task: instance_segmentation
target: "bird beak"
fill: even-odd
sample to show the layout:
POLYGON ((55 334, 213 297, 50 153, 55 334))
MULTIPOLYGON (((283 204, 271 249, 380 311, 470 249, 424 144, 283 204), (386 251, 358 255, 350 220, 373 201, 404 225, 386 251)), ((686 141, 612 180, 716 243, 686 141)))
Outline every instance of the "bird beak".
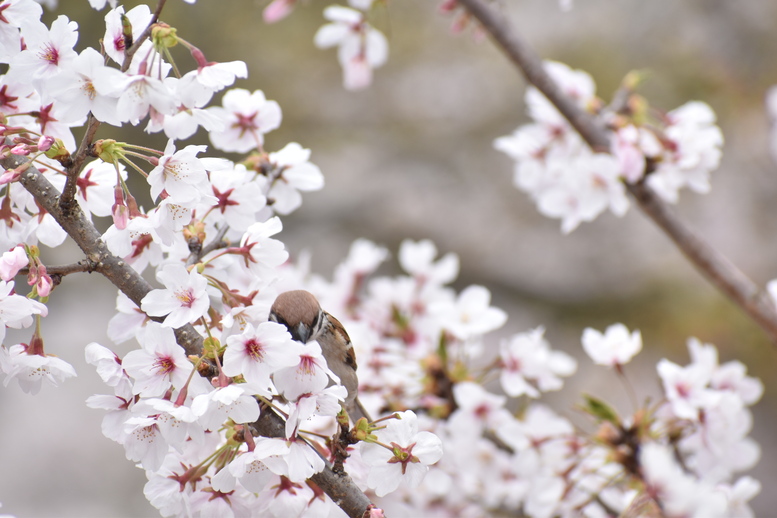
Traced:
POLYGON ((302 323, 299 323, 294 331, 292 332, 293 338, 303 343, 307 343, 310 338, 311 331, 309 327, 302 323))

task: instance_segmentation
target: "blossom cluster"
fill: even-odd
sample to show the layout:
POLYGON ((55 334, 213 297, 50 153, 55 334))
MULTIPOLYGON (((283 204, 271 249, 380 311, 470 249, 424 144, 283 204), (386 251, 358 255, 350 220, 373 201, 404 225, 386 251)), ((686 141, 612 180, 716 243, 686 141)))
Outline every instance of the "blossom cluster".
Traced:
MULTIPOLYGON (((570 516, 605 516, 622 513, 640 491, 653 496, 668 516, 753 516, 747 504, 761 486, 751 477, 734 477, 752 467, 760 455, 757 444, 749 437, 752 421, 748 407, 761 398, 762 383, 746 375, 745 365, 735 361, 718 365, 716 348, 689 340, 692 363, 684 368, 663 359, 657 369, 665 390, 659 407, 637 408, 632 416, 621 417, 602 400, 589 400, 588 410, 599 422, 597 433, 587 433, 537 399, 545 392, 562 389, 563 379, 577 372, 577 362, 568 354, 551 348, 541 327, 502 339, 495 357, 488 352, 487 334, 504 324, 504 313, 490 305, 490 296, 484 287, 472 286, 457 295, 444 286, 455 279, 459 262, 451 253, 436 259, 436 248, 430 241, 403 241, 397 256, 405 274, 395 277, 368 277, 388 255, 386 250, 362 239, 354 243, 346 260, 336 268, 332 282, 313 275, 306 285, 339 314, 354 339, 360 366, 360 397, 374 414, 397 408, 414 408, 426 428, 441 438, 444 454, 419 486, 401 487, 391 497, 377 500, 388 513, 403 516, 486 516, 511 510, 535 517, 570 516), (674 471, 654 471, 656 453, 677 448, 689 472, 674 464, 674 471), (672 493, 658 491, 671 485, 682 475, 686 490, 672 493), (487 390, 479 380, 499 378, 501 391, 487 390), (697 488, 712 499, 691 498, 697 488), (684 404, 693 408, 678 415, 673 409, 684 404), (523 398, 518 413, 515 409, 515 397, 523 398)), ((624 367, 642 348, 641 334, 616 323, 603 332, 587 328, 581 338, 582 348, 595 364, 608 367, 625 376, 624 367)))
MULTIPOLYGON (((368 20, 368 14, 375 0, 348 0, 349 6, 332 5, 326 8, 323 13, 328 22, 317 31, 314 38, 315 45, 320 48, 338 47, 338 60, 343 70, 343 86, 349 90, 359 90, 368 87, 372 82, 372 71, 385 63, 388 57, 388 43, 384 34, 371 25, 368 20)), ((298 0, 274 0, 262 11, 265 23, 274 23, 288 16, 298 0)))
POLYGON ((722 131, 715 125, 715 114, 709 106, 699 101, 690 102, 668 113, 653 113, 641 102, 625 103, 626 107, 608 107, 596 96, 594 80, 584 71, 575 70, 560 62, 545 62, 545 69, 558 86, 580 109, 600 115, 610 129, 611 149, 592 151, 553 104, 533 86, 528 88, 525 97, 528 115, 533 122, 520 127, 511 135, 496 139, 493 146, 515 160, 514 179, 515 186, 530 195, 543 215, 560 220, 563 233, 570 233, 583 222, 593 220, 608 209, 617 216, 623 216, 629 208, 625 185, 644 182, 663 199, 672 203, 677 202, 680 189, 686 187, 701 193, 710 191, 709 174, 719 166, 723 141, 722 131))
MULTIPOLYGON (((279 237, 283 218, 302 205, 302 193, 323 188, 324 177, 303 146, 293 141, 275 152, 264 149, 264 135, 281 126, 282 108, 259 90, 228 89, 217 106, 209 106, 212 97, 248 74, 244 62, 214 63, 170 26, 156 22, 145 4, 129 10, 110 4, 101 52, 89 47, 77 54, 78 24, 61 15, 49 27, 41 22, 41 8, 31 0, 15 0, 0 16, 0 62, 9 66, 0 80, 2 159, 28 157, 30 161, 2 172, 0 288, 1 329, 35 326, 30 342, 0 346, 0 372, 27 392, 38 393, 44 381, 55 385, 76 374, 71 365, 46 352, 40 328, 54 285, 37 245, 59 246, 68 235, 22 186, 20 178, 32 166, 60 192, 68 185, 66 170, 77 150, 72 128, 97 124, 145 126, 146 132, 166 134, 164 149, 154 150, 108 139, 89 142, 90 158, 77 179, 74 202, 89 218, 112 218, 102 238, 109 251, 138 272, 156 276, 157 284, 137 305, 120 291, 107 334, 116 345, 135 340, 139 346, 121 357, 103 345, 91 342, 84 351, 111 393, 89 397, 88 406, 106 411, 101 429, 146 473, 145 495, 163 516, 336 516, 344 514, 311 478, 338 462, 370 499, 394 515, 463 516, 519 511, 531 516, 604 516, 624 510, 639 490, 653 497, 668 516, 749 513, 747 502, 760 487, 752 478, 732 479, 758 461, 758 447, 748 436, 752 419, 748 409, 763 390, 738 361, 719 365, 714 347, 690 341, 692 364, 683 368, 664 359, 657 368, 666 392, 660 408, 641 408, 623 419, 603 401, 588 397, 586 407, 601 428, 588 435, 538 400, 545 392, 560 390, 579 365, 572 355, 552 348, 542 327, 511 335, 490 348, 488 335, 505 325, 507 313, 492 305, 489 289, 479 285, 453 290, 460 263, 453 253, 440 257, 432 241, 403 241, 397 255, 403 273, 392 277, 377 275, 390 252, 368 240, 357 240, 330 280, 310 272, 304 257, 293 261, 279 237), (309 290, 348 329, 357 357, 360 399, 375 421, 353 423, 348 448, 332 438, 342 431, 345 392, 316 342, 296 343, 285 326, 267 318, 277 294, 293 289, 309 290), (218 151, 247 154, 240 162, 209 156, 207 146, 179 145, 202 126, 218 151), (204 349, 188 356, 177 343, 174 330, 187 326, 201 337, 204 349), (131 174, 143 180, 154 206, 141 208, 129 187, 131 174), (196 67, 184 74, 169 50, 178 45, 187 49, 196 67), (283 421, 282 433, 261 435, 262 420, 270 414, 283 421), (26 272, 30 297, 15 294, 15 277, 26 272), (667 453, 672 448, 684 460, 681 466, 667 453), (498 380, 499 391, 486 389, 487 382, 498 380)), ((666 115, 661 131, 613 116, 614 155, 590 152, 553 107, 534 90, 526 95, 535 123, 497 144, 518 159, 516 182, 534 195, 542 212, 562 218, 567 231, 608 208, 619 214, 627 210, 624 181, 646 181, 667 199, 683 185, 702 191, 720 143, 708 108, 694 103, 666 115)), ((365 22, 370 0, 350 0, 351 8, 331 6, 315 39, 320 46, 338 46, 347 88, 363 87, 386 57, 385 38, 365 22)), ((594 362, 624 375, 623 367, 642 348, 641 335, 617 324, 603 333, 589 328, 582 336, 582 347, 594 362)), ((584 74, 553 63, 550 72, 583 107, 595 107, 593 82, 584 74)), ((283 16, 295 1, 274 0, 264 13, 270 22, 283 16)))

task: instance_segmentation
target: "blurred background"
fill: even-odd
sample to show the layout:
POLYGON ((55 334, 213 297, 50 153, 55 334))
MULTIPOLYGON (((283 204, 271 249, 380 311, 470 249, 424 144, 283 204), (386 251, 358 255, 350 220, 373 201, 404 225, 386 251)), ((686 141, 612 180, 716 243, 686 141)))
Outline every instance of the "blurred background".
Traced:
MULTIPOLYGON (((557 221, 540 216, 527 196, 512 187, 512 161, 492 148, 492 141, 526 122, 523 104, 524 81, 492 44, 468 32, 451 35, 452 18, 438 14, 439 1, 394 0, 373 10, 372 23, 389 37, 390 61, 375 73, 374 86, 358 94, 343 90, 335 50, 317 50, 311 41, 329 1, 303 0, 289 19, 267 27, 260 15, 268 0, 200 1, 195 6, 169 1, 162 17, 214 61, 245 60, 251 76, 235 86, 262 90, 283 107, 283 127, 267 135, 266 148, 272 152, 293 140, 312 150, 312 161, 321 167, 328 183, 323 191, 305 195, 303 207, 285 219, 282 237, 293 255, 309 250, 315 272, 329 276, 355 238, 364 237, 396 251, 403 238, 432 238, 442 253, 457 252, 462 266, 457 288, 479 283, 491 289, 495 304, 511 315, 505 327, 490 338, 495 347, 501 337, 544 324, 550 344, 579 358, 581 371, 547 401, 579 425, 586 420, 572 409, 582 389, 608 400, 627 413, 628 401, 613 373, 591 367, 583 357, 579 337, 587 325, 602 330, 616 321, 643 332, 644 350, 625 370, 643 398, 660 394, 654 365, 662 356, 681 364, 689 362, 685 341, 690 335, 718 346, 722 360, 739 359, 765 383, 766 393, 755 409, 754 437, 763 449, 762 460, 752 473, 765 487, 752 504, 757 516, 769 516, 777 506, 777 494, 769 491, 777 479, 777 383, 774 376, 777 354, 762 332, 700 276, 652 223, 634 207, 622 220, 606 214, 563 237, 557 221)), ((722 167, 713 174, 711 195, 683 192, 675 211, 693 228, 761 285, 777 276, 776 174, 768 149, 769 125, 763 102, 766 90, 777 81, 776 3, 768 0, 733 2, 722 0, 577 0, 572 11, 563 13, 555 0, 505 0, 499 4, 540 55, 590 72, 598 84, 598 95, 608 101, 625 74, 636 68, 650 73, 641 90, 653 106, 669 110, 696 98, 712 105, 726 139, 722 167)), ((145 475, 124 458, 123 448, 100 435, 101 411, 87 409, 83 402, 91 394, 108 392, 92 368, 83 362, 83 346, 93 340, 111 346, 104 333, 115 303, 115 289, 98 275, 69 276, 53 295, 44 327, 47 351, 72 362, 80 376, 34 397, 23 394, 15 384, 0 390, 0 499, 2 511, 22 517, 129 517, 158 515, 142 496, 145 475)), ((90 10, 85 0, 59 2, 82 29, 77 49, 96 45, 104 30, 103 14, 90 10)), ((103 127, 98 135, 164 149, 165 137, 103 127)), ((80 259, 75 247, 43 253, 52 265, 80 259)), ((182 48, 175 55, 184 71, 194 65, 182 48)), ((113 349, 122 356, 133 346, 125 343, 113 349)), ((8 337, 27 341, 31 329, 8 337)), ((201 131, 190 143, 209 143, 201 131)), ((381 271, 396 273, 395 261, 381 271)))

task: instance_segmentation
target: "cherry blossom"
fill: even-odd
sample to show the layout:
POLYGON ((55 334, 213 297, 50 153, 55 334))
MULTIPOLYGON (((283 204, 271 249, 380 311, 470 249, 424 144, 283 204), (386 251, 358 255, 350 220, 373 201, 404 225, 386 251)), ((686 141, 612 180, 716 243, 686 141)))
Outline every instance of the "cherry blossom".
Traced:
POLYGON ((138 336, 143 348, 130 351, 122 360, 123 369, 134 379, 133 394, 138 394, 145 397, 155 397, 162 396, 171 386, 177 389, 183 389, 192 370, 192 366, 182 349, 176 343, 174 334, 171 328, 155 324, 149 324, 138 336))
POLYGON ((361 443, 361 457, 370 467, 367 482, 379 497, 396 490, 401 483, 413 488, 419 484, 431 465, 440 460, 443 454, 442 442, 432 433, 418 430, 417 415, 411 411, 398 413, 399 419, 387 421, 386 428, 375 432, 380 442, 390 448, 374 443, 361 443))
POLYGON ((336 379, 335 375, 330 371, 321 352, 321 348, 317 342, 311 341, 297 352, 296 362, 292 366, 277 370, 274 374, 273 378, 275 385, 284 396, 291 401, 297 400, 300 396, 321 392, 329 383, 329 378, 336 379))
POLYGON ((91 48, 86 48, 75 58, 70 66, 60 74, 59 83, 53 85, 49 90, 51 96, 66 107, 62 116, 68 120, 79 120, 85 117, 90 112, 99 120, 117 126, 121 125, 122 121, 117 112, 118 94, 112 85, 124 81, 124 76, 117 70, 104 65, 104 58, 95 50, 91 48))
POLYGON ((203 163, 196 155, 205 151, 206 146, 188 146, 181 150, 176 151, 174 141, 170 139, 165 149, 165 154, 159 160, 159 164, 148 174, 148 182, 151 187, 151 198, 157 198, 164 190, 169 195, 171 200, 177 203, 184 203, 201 200, 210 190, 207 174, 203 163))
POLYGON ((226 341, 227 348, 224 354, 223 365, 223 372, 229 376, 237 376, 242 374, 247 382, 258 387, 268 388, 271 384, 271 375, 278 370, 298 365, 303 349, 301 345, 293 340, 284 325, 273 322, 262 322, 255 327, 249 323, 245 328, 242 334, 229 336, 226 341))
POLYGON ((608 366, 625 365, 642 349, 642 341, 640 331, 633 331, 631 335, 624 324, 613 324, 607 328, 604 334, 592 328, 585 328, 582 337, 583 349, 596 364, 608 366))
POLYGON ((109 386, 114 387, 126 379, 123 369, 121 359, 114 353, 105 347, 93 341, 85 347, 85 355, 87 363, 95 366, 98 374, 103 381, 109 386))
POLYGON ((234 491, 237 481, 247 490, 257 493, 261 492, 278 473, 274 473, 264 461, 271 456, 281 456, 289 454, 289 449, 284 441, 276 439, 258 438, 254 449, 247 452, 242 452, 233 459, 228 466, 217 473, 212 480, 214 489, 223 492, 234 491))
POLYGON ((388 44, 384 35, 379 31, 368 24, 364 18, 363 14, 356 10, 336 5, 331 5, 324 10, 324 17, 332 22, 321 27, 317 32, 314 39, 315 44, 320 48, 327 48, 338 45, 338 59, 343 69, 345 88, 351 90, 364 89, 372 83, 372 70, 381 66, 385 63, 388 57, 388 44))
POLYGON ((34 395, 40 391, 44 379, 55 387, 66 379, 77 376, 75 370, 68 362, 54 356, 31 353, 29 346, 25 344, 17 344, 7 348, 0 345, 0 369, 6 375, 2 384, 6 387, 14 378, 24 392, 34 395))
POLYGON ((205 314, 210 305, 209 299, 206 291, 207 280, 194 269, 190 272, 181 264, 171 264, 166 266, 157 274, 157 278, 165 285, 165 289, 153 290, 141 300, 141 307, 149 316, 165 316, 162 326, 176 328, 188 323, 193 322, 205 314))
POLYGON ((210 107, 209 111, 224 122, 226 130, 219 132, 212 132, 208 135, 214 147, 223 151, 243 153, 256 148, 261 148, 263 144, 263 135, 279 127, 281 122, 281 109, 276 101, 267 101, 263 92, 259 90, 252 93, 244 89, 232 89, 225 94, 222 100, 222 107, 210 107))
POLYGON ((259 416, 259 408, 253 397, 246 393, 240 385, 232 384, 195 397, 191 406, 192 411, 204 429, 216 431, 228 418, 237 423, 245 423, 254 422, 259 416))
POLYGON ((288 254, 283 243, 270 237, 281 231, 282 224, 279 218, 275 217, 263 222, 256 222, 247 229, 241 240, 239 252, 242 256, 244 266, 262 278, 272 274, 273 268, 278 266, 287 260, 288 254))
POLYGON ((54 79, 62 72, 68 69, 76 58, 77 54, 73 48, 78 38, 78 23, 69 20, 65 15, 60 15, 48 28, 41 22, 29 23, 24 26, 24 37, 27 48, 10 60, 9 75, 16 80, 24 82, 31 80, 33 85, 41 92, 45 92, 48 85, 54 83, 54 79))
POLYGON ((13 293, 14 287, 14 282, 0 281, 0 321, 3 325, 0 329, 0 342, 4 340, 7 326, 17 329, 24 327, 29 327, 33 322, 33 315, 40 315, 45 317, 48 313, 48 309, 44 304, 13 293))
POLYGON ((7 252, 3 253, 0 259, 0 279, 7 282, 12 280, 16 276, 20 269, 24 268, 30 262, 23 246, 17 246, 7 252))
POLYGON ((437 248, 431 240, 423 240, 416 242, 405 239, 400 246, 398 258, 400 264, 404 270, 412 275, 422 284, 428 283, 434 286, 438 286, 450 283, 457 277, 459 270, 459 259, 455 254, 449 253, 435 261, 434 260, 437 255, 437 248))
POLYGON ((132 36, 135 41, 151 22, 152 18, 152 14, 148 5, 141 4, 124 13, 124 6, 117 7, 112 5, 113 9, 105 15, 106 29, 103 39, 105 51, 108 56, 121 66, 124 63, 125 43, 122 26, 121 17, 123 13, 130 22, 132 29, 132 36))
POLYGON ((506 313, 501 309, 490 306, 490 293, 484 286, 470 286, 463 290, 454 304, 450 306, 441 304, 432 306, 429 311, 435 312, 446 324, 448 330, 459 339, 466 340, 475 336, 484 334, 502 326, 507 319, 506 313))
POLYGON ((282 215, 289 214, 298 208, 303 201, 299 191, 316 191, 322 189, 324 185, 324 178, 319 168, 315 165, 309 162, 310 150, 302 148, 299 144, 292 142, 279 151, 269 155, 269 161, 273 166, 278 176, 273 182, 267 195, 272 202, 272 207, 275 212, 282 215))
POLYGON ((544 329, 540 327, 528 332, 517 334, 500 344, 500 355, 502 366, 500 380, 503 390, 509 395, 515 397, 525 394, 534 398, 539 397, 541 391, 559 390, 563 385, 562 376, 568 376, 574 373, 577 367, 576 361, 568 355, 560 351, 553 351, 544 337, 544 329))

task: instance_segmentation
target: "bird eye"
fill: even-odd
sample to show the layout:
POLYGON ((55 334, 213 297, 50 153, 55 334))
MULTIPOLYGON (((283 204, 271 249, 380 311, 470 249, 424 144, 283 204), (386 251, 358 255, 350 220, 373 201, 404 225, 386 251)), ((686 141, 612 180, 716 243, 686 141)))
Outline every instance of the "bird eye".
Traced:
POLYGON ((320 318, 320 311, 318 314, 317 312, 311 323, 311 329, 315 329, 316 328, 320 318))

